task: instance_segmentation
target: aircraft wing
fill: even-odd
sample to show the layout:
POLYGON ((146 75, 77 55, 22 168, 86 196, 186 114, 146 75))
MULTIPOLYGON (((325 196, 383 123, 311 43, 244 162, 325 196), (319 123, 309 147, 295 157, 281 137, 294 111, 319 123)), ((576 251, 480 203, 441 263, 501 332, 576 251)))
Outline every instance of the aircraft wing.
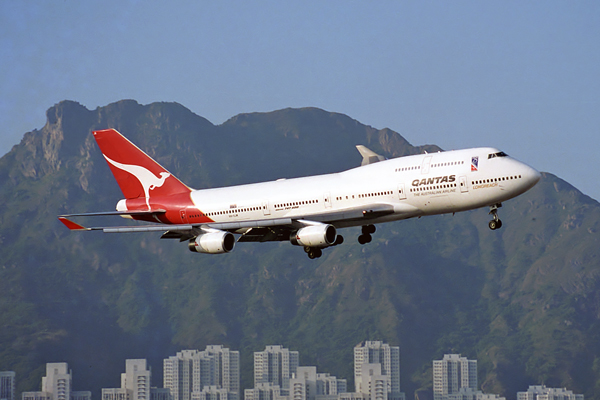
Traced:
MULTIPOLYGON (((290 218, 246 221, 219 223, 181 224, 168 225, 164 224, 149 224, 125 226, 85 227, 72 221, 64 216, 57 217, 65 226, 71 230, 88 231, 101 231, 105 233, 124 233, 147 232, 164 232, 161 238, 187 240, 193 238, 202 233, 203 228, 208 229, 216 229, 235 232, 241 230, 246 231, 255 228, 285 228, 289 230, 293 229, 293 222, 290 218)), ((87 215, 116 215, 109 213, 84 214, 87 215)), ((79 216, 75 214, 71 216, 79 216)))
MULTIPOLYGON (((290 233, 312 222, 317 222, 334 224, 351 221, 364 221, 365 225, 370 224, 372 219, 404 211, 408 215, 413 216, 418 209, 412 206, 405 205, 405 210, 399 210, 397 205, 380 203, 327 212, 308 214, 291 218, 276 218, 256 220, 191 224, 160 225, 156 224, 150 224, 126 226, 85 227, 74 222, 67 218, 72 216, 111 215, 124 215, 133 214, 129 212, 117 212, 74 214, 60 216, 59 220, 71 230, 101 231, 108 233, 157 232, 164 232, 161 238, 170 239, 188 240, 197 236, 205 229, 215 229, 242 234, 238 241, 243 242, 257 242, 289 240, 290 233)), ((158 213, 163 210, 136 212, 136 214, 147 214, 158 213)))

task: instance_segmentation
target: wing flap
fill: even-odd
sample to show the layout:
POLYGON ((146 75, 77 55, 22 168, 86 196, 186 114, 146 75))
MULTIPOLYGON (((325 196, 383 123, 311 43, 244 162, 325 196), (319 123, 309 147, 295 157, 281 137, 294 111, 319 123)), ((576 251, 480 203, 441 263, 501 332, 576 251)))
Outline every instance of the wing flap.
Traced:
MULTIPOLYGON (((392 214, 396 211, 394 205, 382 203, 383 204, 374 204, 366 206, 362 206, 354 207, 338 211, 315 214, 308 214, 301 218, 313 221, 322 222, 334 223, 338 221, 355 221, 363 219, 367 220, 386 215, 392 214)), ((369 221, 365 221, 366 224, 369 221)))
POLYGON ((291 218, 273 218, 275 219, 258 220, 242 221, 236 222, 214 223, 209 223, 201 225, 203 226, 207 226, 211 228, 223 230, 236 230, 246 228, 259 228, 279 226, 292 226, 293 222, 291 218))

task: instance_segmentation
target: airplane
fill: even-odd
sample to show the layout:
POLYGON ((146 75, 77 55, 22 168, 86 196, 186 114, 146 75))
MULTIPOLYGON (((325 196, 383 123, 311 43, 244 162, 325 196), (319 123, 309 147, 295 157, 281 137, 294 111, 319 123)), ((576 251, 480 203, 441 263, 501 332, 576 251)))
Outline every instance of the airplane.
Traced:
POLYGON ((114 129, 93 131, 96 141, 125 198, 117 202, 116 211, 60 215, 59 220, 71 230, 91 231, 98 230, 109 233, 138 232, 163 232, 161 238, 187 241, 191 252, 218 254, 231 252, 237 242, 287 241, 303 248, 311 260, 320 257, 323 249, 341 244, 344 239, 337 231, 342 228, 362 226, 358 241, 362 245, 371 242, 377 224, 417 217, 453 213, 487 207, 492 217, 488 227, 495 231, 503 226, 497 212, 504 202, 529 190, 540 180, 541 174, 531 167, 510 157, 498 149, 485 147, 406 156, 388 160, 363 146, 356 146, 363 158, 361 165, 343 172, 210 189, 195 190, 190 188, 114 129), (72 217, 117 215, 139 221, 155 223, 131 226, 86 227, 72 221, 72 217))

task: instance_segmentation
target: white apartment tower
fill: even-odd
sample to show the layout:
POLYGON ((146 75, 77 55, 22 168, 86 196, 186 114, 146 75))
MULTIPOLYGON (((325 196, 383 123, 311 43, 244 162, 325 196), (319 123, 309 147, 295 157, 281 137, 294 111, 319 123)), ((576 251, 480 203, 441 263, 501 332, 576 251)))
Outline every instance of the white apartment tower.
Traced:
POLYGON ((15 372, 11 371, 0 371, 0 400, 15 400, 15 372))
POLYGON ((121 374, 121 388, 125 388, 127 391, 129 400, 151 400, 151 372, 147 367, 147 361, 144 359, 128 359, 126 362, 126 372, 121 374))
POLYGON ((537 385, 529 387, 527 392, 517 392, 517 400, 584 400, 584 394, 573 394, 573 392, 564 388, 548 388, 544 385, 537 385))
POLYGON ((91 400, 91 392, 87 391, 72 391, 72 374, 68 367, 68 363, 46 363, 46 376, 42 377, 42 388, 41 392, 22 392, 22 398, 24 400, 91 400))
POLYGON ((389 400, 395 400, 404 399, 404 394, 400 390, 400 352, 398 346, 391 346, 381 341, 365 341, 355 346, 354 351, 354 367, 355 389, 356 393, 362 393, 367 394, 373 392, 367 387, 363 387, 363 381, 362 377, 364 364, 381 364, 380 376, 387 376, 387 386, 386 391, 389 400))
POLYGON ((318 374, 316 366, 310 366, 306 367, 298 367, 292 379, 290 379, 290 389, 289 400, 338 400, 338 394, 346 392, 346 380, 337 378, 324 373, 318 374))
POLYGON ((280 396, 285 396, 289 395, 290 384, 290 380, 298 367, 299 363, 299 353, 296 351, 292 351, 279 345, 267 346, 263 352, 254 352, 254 387, 256 388, 262 383, 267 383, 273 386, 278 386, 280 391, 280 396))
POLYGON ((151 370, 148 368, 146 359, 127 359, 126 364, 125 373, 121 374, 121 388, 102 388, 102 400, 154 400, 157 393, 164 394, 160 389, 151 388, 151 370))
POLYGON ((208 384, 204 384, 202 389, 207 386, 214 386, 217 388, 210 390, 222 389, 227 390, 228 400, 239 400, 240 394, 240 360, 239 351, 233 351, 220 345, 208 345, 204 351, 206 357, 214 361, 214 379, 208 384))
POLYGON ((70 400, 72 381, 72 376, 68 368, 68 363, 48 363, 46 366, 46 376, 42 378, 42 392, 52 393, 52 400, 70 400))
POLYGON ((389 391, 390 387, 390 377, 382 373, 382 367, 381 363, 363 363, 361 366, 360 382, 355 384, 360 387, 365 400, 387 400, 390 395, 389 391))
POLYGON ((197 399, 200 393, 204 393, 204 397, 223 399, 222 389, 226 391, 228 400, 239 400, 240 381, 239 362, 239 352, 230 350, 219 345, 208 345, 205 351, 191 350, 184 350, 163 361, 163 386, 171 390, 172 400, 188 400, 197 399))
POLYGON ((183 350, 163 361, 163 387, 169 389, 173 400, 190 400, 193 389, 193 369, 194 359, 198 354, 199 350, 183 350))
POLYGON ((278 385, 275 386, 269 383, 258 383, 253 389, 244 389, 244 400, 277 400, 281 399, 280 388, 278 385))
POLYGON ((433 388, 434 400, 447 400, 449 395, 457 394, 461 391, 465 393, 465 389, 469 389, 473 392, 477 392, 477 361, 468 359, 457 354, 446 354, 442 360, 433 360, 433 388))

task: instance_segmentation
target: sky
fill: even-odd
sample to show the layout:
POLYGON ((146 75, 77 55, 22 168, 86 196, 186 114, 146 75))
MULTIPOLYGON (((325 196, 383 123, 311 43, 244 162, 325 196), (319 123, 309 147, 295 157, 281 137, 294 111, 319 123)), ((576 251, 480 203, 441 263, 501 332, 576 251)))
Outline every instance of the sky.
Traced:
POLYGON ((314 107, 345 114, 377 129, 389 128, 403 135, 412 145, 436 144, 447 150, 480 146, 494 146, 539 170, 553 173, 599 201, 600 155, 600 2, 594 1, 338 1, 334 0, 304 1, 142 1, 122 0, 94 1, 62 0, 0 1, 0 156, 8 152, 26 132, 44 127, 46 109, 63 100, 75 100, 91 110, 127 98, 146 104, 159 101, 175 101, 217 125, 240 113, 272 111, 289 107, 314 107))

